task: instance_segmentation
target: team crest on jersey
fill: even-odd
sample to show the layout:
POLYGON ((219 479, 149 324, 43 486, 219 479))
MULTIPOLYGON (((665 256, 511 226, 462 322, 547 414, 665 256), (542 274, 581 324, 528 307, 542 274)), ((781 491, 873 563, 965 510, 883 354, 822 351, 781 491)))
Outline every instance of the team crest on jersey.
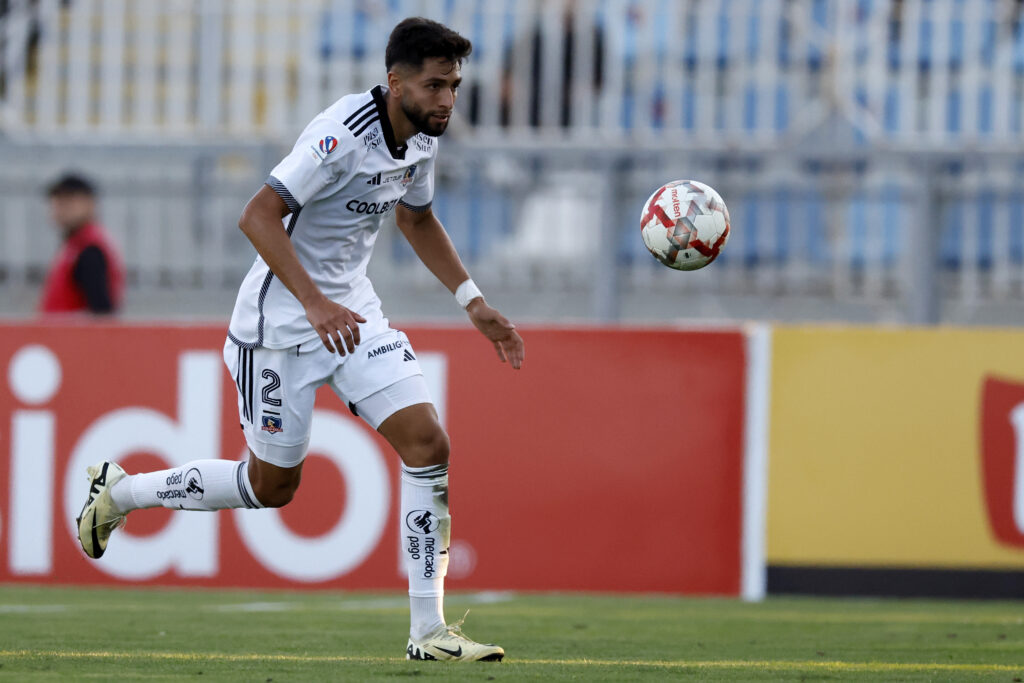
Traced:
POLYGON ((279 433, 283 431, 283 423, 282 418, 276 416, 266 415, 262 415, 262 423, 261 430, 273 433, 279 433))
POLYGON ((332 136, 327 136, 319 141, 319 150, 326 155, 332 152, 337 146, 338 142, 336 138, 332 136))
POLYGON ((401 183, 402 186, 406 186, 411 183, 414 179, 417 167, 416 165, 411 165, 405 172, 402 178, 401 183))

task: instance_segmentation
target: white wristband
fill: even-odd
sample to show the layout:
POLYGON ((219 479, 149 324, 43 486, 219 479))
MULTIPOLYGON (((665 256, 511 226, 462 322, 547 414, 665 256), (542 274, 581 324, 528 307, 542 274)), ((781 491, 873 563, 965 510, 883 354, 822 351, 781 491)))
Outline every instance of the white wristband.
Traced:
POLYGON ((455 295, 455 299, 460 306, 465 309, 473 299, 484 296, 472 279, 468 279, 460 284, 456 290, 455 295))

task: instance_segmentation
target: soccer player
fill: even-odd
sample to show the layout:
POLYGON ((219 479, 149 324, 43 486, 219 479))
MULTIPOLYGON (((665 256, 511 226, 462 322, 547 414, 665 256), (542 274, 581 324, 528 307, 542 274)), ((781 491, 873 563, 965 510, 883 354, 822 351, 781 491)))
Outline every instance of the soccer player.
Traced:
POLYGON ((440 222, 431 211, 437 139, 447 129, 461 80, 461 63, 471 50, 471 42, 438 22, 412 17, 395 26, 386 49, 387 85, 344 97, 315 117, 244 210, 238 224, 260 254, 240 287, 224 350, 225 360, 236 383, 241 424, 250 452, 247 463, 201 459, 170 470, 130 475, 112 461, 90 467, 91 490, 78 522, 81 545, 89 557, 100 558, 113 531, 131 510, 161 506, 189 511, 286 506, 296 491, 308 445, 315 390, 324 383, 393 446, 402 460, 400 521, 409 580, 411 627, 406 654, 409 659, 502 660, 503 648, 477 643, 444 621, 442 603, 449 548, 448 473, 449 439, 439 422, 407 335, 390 327, 365 270, 383 216, 394 211, 397 225, 422 261, 453 294, 478 330, 493 344, 499 358, 518 370, 524 359, 524 343, 512 324, 487 302, 469 276, 440 222))

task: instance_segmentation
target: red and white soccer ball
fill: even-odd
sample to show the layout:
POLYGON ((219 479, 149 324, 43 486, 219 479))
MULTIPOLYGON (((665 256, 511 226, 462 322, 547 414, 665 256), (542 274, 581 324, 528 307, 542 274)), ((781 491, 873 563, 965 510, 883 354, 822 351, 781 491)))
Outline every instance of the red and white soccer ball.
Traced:
POLYGON ((645 245, 658 261, 672 268, 680 270, 694 270, 702 268, 715 260, 728 240, 730 229, 730 222, 728 210, 720 195, 710 186, 694 180, 678 180, 666 184, 654 192, 644 205, 641 220, 641 233, 645 245))

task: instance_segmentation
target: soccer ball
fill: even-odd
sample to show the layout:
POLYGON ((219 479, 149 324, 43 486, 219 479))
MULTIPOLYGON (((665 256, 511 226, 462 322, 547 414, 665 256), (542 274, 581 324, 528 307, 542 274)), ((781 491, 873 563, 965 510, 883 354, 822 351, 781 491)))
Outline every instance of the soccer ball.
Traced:
POLYGON ((653 193, 644 205, 641 217, 641 234, 645 245, 658 261, 677 270, 694 270, 702 268, 715 260, 728 240, 730 229, 729 213, 720 195, 708 185, 692 180, 678 180, 666 184, 653 193))

